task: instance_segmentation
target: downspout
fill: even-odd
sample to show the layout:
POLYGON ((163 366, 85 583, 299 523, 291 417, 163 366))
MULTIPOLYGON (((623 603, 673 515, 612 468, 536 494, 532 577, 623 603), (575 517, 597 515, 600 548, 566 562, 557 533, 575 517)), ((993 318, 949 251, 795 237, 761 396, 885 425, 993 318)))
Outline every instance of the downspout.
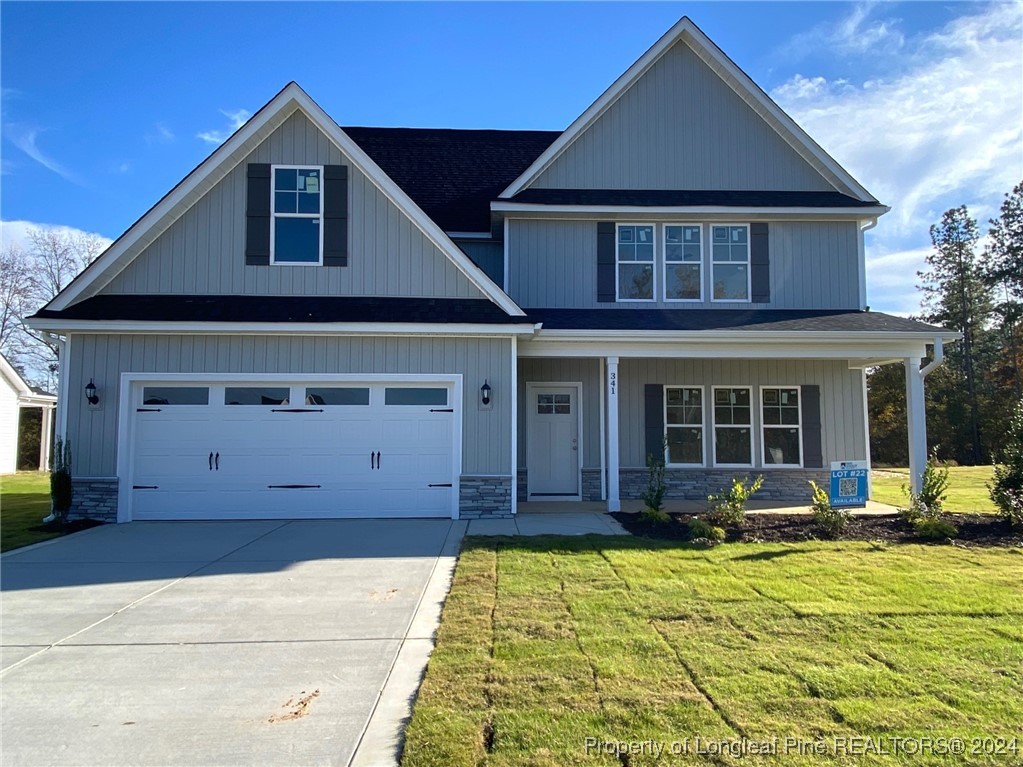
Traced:
MULTIPOLYGON (((65 338, 49 332, 43 333, 56 343, 58 350, 58 365, 57 400, 54 415, 54 434, 63 443, 66 438, 67 385, 68 369, 67 351, 68 345, 65 338)), ((53 522, 57 518, 51 503, 51 511, 42 521, 44 525, 53 522)))
POLYGON ((865 246, 865 233, 877 226, 878 218, 874 217, 860 222, 860 236, 858 239, 858 264, 860 271, 859 295, 860 309, 864 311, 867 310, 866 297, 866 269, 865 246))
POLYGON ((934 342, 934 359, 920 370, 921 377, 924 378, 931 372, 942 364, 944 359, 943 350, 943 342, 941 337, 935 337, 934 342))

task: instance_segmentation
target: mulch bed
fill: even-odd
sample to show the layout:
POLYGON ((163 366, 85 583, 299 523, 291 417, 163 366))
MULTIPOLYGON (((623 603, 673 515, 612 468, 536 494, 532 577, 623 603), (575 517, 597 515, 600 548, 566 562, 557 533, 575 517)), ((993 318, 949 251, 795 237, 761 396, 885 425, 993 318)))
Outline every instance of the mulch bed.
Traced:
POLYGON ((55 521, 30 528, 31 531, 36 532, 67 534, 78 532, 105 524, 104 522, 95 519, 84 518, 69 521, 63 524, 59 521, 55 521))
MULTIPOLYGON (((891 543, 927 543, 948 544, 948 540, 936 541, 920 538, 910 526, 895 515, 854 515, 844 533, 835 539, 828 538, 809 515, 748 514, 744 526, 726 528, 726 542, 761 543, 786 543, 818 540, 881 541, 891 543)), ((967 514, 954 513, 947 517, 959 530, 952 544, 964 546, 1023 546, 1023 530, 1011 527, 995 515, 967 514)), ((627 531, 635 535, 670 540, 688 540, 688 522, 696 515, 688 514, 670 514, 670 523, 649 522, 639 514, 618 512, 611 514, 627 531)))

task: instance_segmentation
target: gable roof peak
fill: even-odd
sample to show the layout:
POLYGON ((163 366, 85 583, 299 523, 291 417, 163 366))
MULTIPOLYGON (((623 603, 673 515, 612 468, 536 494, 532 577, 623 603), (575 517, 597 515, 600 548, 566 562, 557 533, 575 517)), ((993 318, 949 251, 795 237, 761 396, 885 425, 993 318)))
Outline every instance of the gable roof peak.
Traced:
POLYGON ((535 181, 583 133, 620 99, 622 95, 676 44, 681 41, 694 51, 714 72, 837 191, 863 201, 876 202, 875 198, 829 155, 687 16, 683 16, 620 76, 513 182, 499 196, 503 199, 512 197, 535 181))

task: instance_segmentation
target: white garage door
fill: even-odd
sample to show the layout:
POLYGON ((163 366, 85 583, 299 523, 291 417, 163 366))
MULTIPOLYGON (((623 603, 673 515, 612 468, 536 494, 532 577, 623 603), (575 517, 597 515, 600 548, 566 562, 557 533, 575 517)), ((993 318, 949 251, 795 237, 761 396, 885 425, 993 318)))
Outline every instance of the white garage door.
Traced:
POLYGON ((131 517, 136 520, 352 517, 451 517, 457 484, 455 445, 456 406, 451 382, 393 382, 381 383, 337 382, 323 383, 136 383, 131 394, 134 398, 131 474, 131 517))

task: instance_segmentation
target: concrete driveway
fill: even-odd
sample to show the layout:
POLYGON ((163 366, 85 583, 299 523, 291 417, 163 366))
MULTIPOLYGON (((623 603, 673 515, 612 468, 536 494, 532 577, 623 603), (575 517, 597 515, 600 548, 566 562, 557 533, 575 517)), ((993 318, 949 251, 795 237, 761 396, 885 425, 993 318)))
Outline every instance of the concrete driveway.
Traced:
POLYGON ((397 730, 428 654, 464 524, 437 519, 133 523, 99 528, 3 556, 0 567, 1 762, 14 765, 348 765, 359 746, 356 764, 386 764, 392 759, 397 730))

